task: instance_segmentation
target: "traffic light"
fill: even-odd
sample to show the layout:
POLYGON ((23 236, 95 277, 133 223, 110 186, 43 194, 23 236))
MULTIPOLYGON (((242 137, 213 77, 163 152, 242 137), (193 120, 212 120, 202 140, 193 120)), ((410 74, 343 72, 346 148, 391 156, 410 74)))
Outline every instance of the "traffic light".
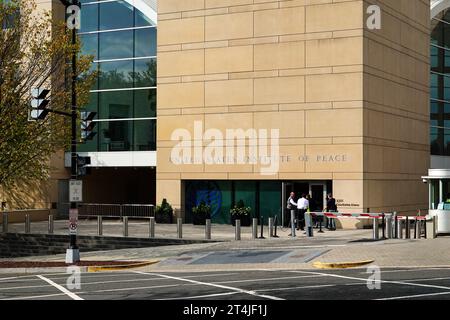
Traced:
POLYGON ((92 140, 93 138, 96 134, 96 132, 93 132, 94 128, 96 124, 93 120, 95 117, 97 113, 95 112, 90 112, 84 111, 80 113, 81 121, 81 139, 85 141, 88 140, 92 140))
POLYGON ((84 176, 91 173, 91 168, 86 166, 91 164, 91 159, 89 156, 85 157, 77 155, 77 175, 80 177, 84 176))
POLYGON ((32 88, 31 91, 31 108, 29 114, 29 121, 44 120, 50 111, 50 110, 46 108, 50 101, 50 100, 46 98, 50 91, 51 90, 38 88, 32 88))

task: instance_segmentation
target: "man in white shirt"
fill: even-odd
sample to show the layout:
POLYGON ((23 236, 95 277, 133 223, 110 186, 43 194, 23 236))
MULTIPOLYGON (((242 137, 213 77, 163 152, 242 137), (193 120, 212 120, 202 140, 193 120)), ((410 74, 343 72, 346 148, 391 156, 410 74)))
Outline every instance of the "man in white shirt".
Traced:
POLYGON ((307 210, 309 206, 309 202, 306 198, 306 194, 302 194, 302 196, 298 201, 297 206, 298 212, 298 216, 297 220, 298 222, 297 226, 297 230, 304 230, 305 222, 305 213, 307 210))

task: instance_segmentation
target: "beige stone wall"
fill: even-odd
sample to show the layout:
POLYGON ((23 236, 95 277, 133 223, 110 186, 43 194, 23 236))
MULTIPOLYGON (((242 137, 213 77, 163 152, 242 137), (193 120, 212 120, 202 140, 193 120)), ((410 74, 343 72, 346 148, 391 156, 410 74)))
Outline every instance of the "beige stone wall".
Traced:
POLYGON ((158 134, 157 197, 159 202, 165 196, 177 206, 181 206, 179 193, 181 179, 257 179, 336 180, 335 190, 339 191, 340 181, 345 181, 347 187, 358 191, 353 195, 345 195, 345 200, 362 204, 363 140, 363 1, 308 1, 306 6, 304 1, 219 1, 206 0, 202 1, 159 1, 158 49, 158 134), (259 165, 177 165, 170 162, 170 153, 176 142, 171 141, 171 133, 178 128, 185 128, 193 132, 194 121, 202 121, 205 129, 216 128, 222 131, 232 128, 280 129, 280 155, 292 158, 281 163, 279 173, 268 176, 261 175, 259 165), (325 162, 316 158, 322 155, 344 156, 345 162, 325 162), (307 156, 308 161, 298 159, 307 156))
POLYGON ((424 0, 349 1, 317 0, 304 1, 292 0, 191 0, 163 0, 158 2, 158 136, 157 201, 167 198, 176 207, 182 206, 181 179, 221 179, 332 180, 335 197, 344 203, 353 204, 352 210, 408 210, 426 206, 426 191, 419 177, 426 173, 429 159, 428 140, 428 41, 429 3, 424 0), (281 163, 279 173, 262 177, 259 165, 176 165, 170 161, 171 149, 177 143, 170 136, 178 127, 194 132, 194 121, 202 121, 204 129, 216 128, 222 131, 231 128, 272 128, 280 130, 280 156, 291 156, 291 161, 281 163), (366 31, 366 9, 369 4, 379 4, 382 8, 382 30, 366 31), (324 162, 322 156, 338 156, 346 161, 324 162), (299 156, 308 157, 308 161, 295 161, 299 156))
POLYGON ((395 210, 405 212, 416 213, 418 209, 427 209, 428 186, 423 184, 420 177, 426 174, 430 162, 429 139, 429 65, 430 9, 428 0, 384 0, 374 1, 365 1, 365 5, 378 4, 382 9, 382 30, 365 30, 364 37, 364 194, 366 206, 376 211, 384 210, 388 211, 395 210))

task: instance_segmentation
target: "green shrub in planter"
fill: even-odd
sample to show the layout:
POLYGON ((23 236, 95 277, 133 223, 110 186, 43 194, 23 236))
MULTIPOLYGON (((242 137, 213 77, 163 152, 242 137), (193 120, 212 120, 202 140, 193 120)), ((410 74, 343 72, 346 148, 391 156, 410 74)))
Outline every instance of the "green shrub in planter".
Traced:
POLYGON ((232 225, 235 226, 235 220, 240 220, 241 222, 241 226, 250 226, 251 224, 252 217, 251 216, 251 207, 246 207, 243 201, 244 200, 239 200, 237 204, 230 210, 231 220, 232 225))
POLYGON ((192 208, 192 217, 193 217, 192 221, 194 225, 205 225, 206 223, 206 219, 211 219, 211 206, 207 205, 203 200, 199 205, 192 208))
POLYGON ((157 223, 172 223, 173 221, 173 210, 172 206, 168 203, 166 199, 164 198, 160 206, 157 206, 155 212, 155 219, 157 223))

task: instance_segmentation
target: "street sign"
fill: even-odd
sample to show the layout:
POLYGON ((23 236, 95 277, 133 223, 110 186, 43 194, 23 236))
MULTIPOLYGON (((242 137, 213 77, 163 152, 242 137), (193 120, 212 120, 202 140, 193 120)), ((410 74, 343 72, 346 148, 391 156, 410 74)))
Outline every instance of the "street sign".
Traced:
POLYGON ((80 180, 70 180, 69 187, 69 202, 82 202, 82 181, 80 180))
POLYGON ((71 235, 75 235, 77 234, 78 216, 78 209, 70 209, 69 212, 69 234, 71 235))

